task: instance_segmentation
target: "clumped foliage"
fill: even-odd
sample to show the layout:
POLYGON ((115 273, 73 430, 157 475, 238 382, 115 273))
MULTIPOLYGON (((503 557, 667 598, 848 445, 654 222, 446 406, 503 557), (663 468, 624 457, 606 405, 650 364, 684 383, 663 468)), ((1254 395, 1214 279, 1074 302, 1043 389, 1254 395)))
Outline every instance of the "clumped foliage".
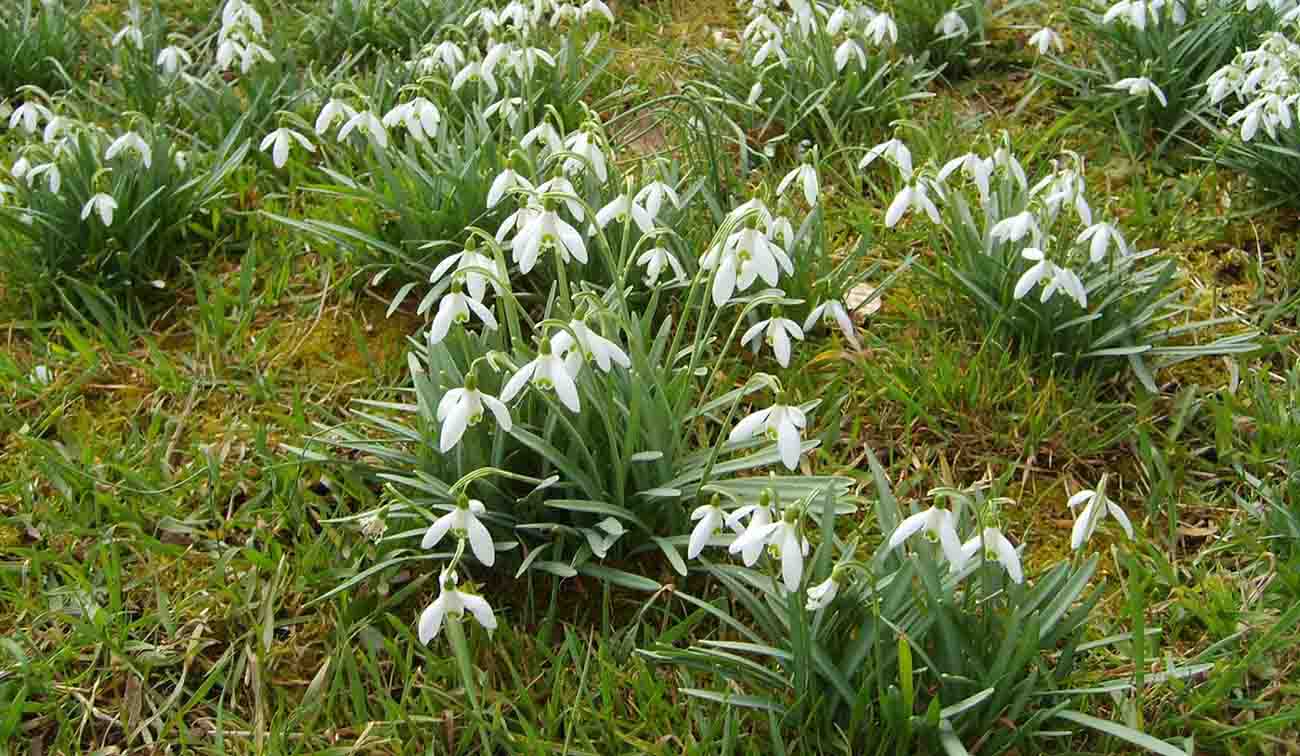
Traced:
POLYGON ((52 92, 67 87, 67 77, 78 78, 94 51, 86 48, 93 43, 83 32, 79 21, 85 10, 85 3, 43 2, 39 0, 15 0, 0 19, 0 98, 12 98, 24 87, 33 87, 52 92))

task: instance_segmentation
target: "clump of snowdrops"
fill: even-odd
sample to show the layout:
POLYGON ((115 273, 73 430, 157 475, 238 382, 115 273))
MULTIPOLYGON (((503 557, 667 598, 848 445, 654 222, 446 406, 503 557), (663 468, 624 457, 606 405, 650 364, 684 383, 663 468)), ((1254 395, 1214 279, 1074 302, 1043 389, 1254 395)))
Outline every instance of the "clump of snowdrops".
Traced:
POLYGON ((986 330, 1012 347, 1040 356, 1048 370, 1115 372, 1127 364, 1135 378, 1149 391, 1157 391, 1155 374, 1160 368, 1191 358, 1247 352, 1256 348, 1249 331, 1216 337, 1216 330, 1235 322, 1231 317, 1191 320, 1175 262, 1157 257, 1155 250, 1139 251, 1104 207, 1095 208, 1090 200, 1081 157, 1069 152, 1054 162, 1052 171, 1032 182, 1006 139, 990 154, 968 153, 937 164, 913 165, 910 149, 897 138, 871 148, 859 167, 866 169, 876 162, 888 162, 901 184, 885 215, 885 226, 894 227, 907 215, 934 225, 941 264, 955 290, 975 309, 986 330))
POLYGON ((740 144, 771 155, 781 140, 813 139, 833 150, 902 116, 909 100, 929 95, 923 91, 935 74, 913 56, 900 51, 900 27, 889 13, 858 3, 829 4, 813 0, 743 0, 739 3, 747 21, 737 40, 719 37, 716 50, 705 50, 692 60, 699 75, 693 85, 726 104, 726 112, 740 144))
POLYGON ((1206 85, 1209 101, 1216 109, 1220 127, 1213 155, 1220 162, 1249 176, 1257 188, 1283 202, 1294 204, 1300 184, 1300 125, 1295 106, 1300 99, 1300 47, 1293 39, 1300 17, 1300 13, 1293 11, 1288 16, 1286 30, 1265 34, 1255 46, 1242 52, 1208 78, 1206 85))
POLYGON ((249 146, 235 131, 213 151, 186 151, 164 130, 142 118, 129 119, 111 132, 65 112, 42 91, 26 87, 23 102, 10 116, 8 126, 24 139, 0 184, 0 257, 13 290, 27 293, 34 312, 43 313, 62 307, 75 316, 102 319, 122 303, 139 315, 147 293, 167 288, 181 261, 178 253, 195 234, 193 226, 216 226, 219 205, 226 197, 225 180, 240 163, 249 146))
POLYGON ((1040 44, 1039 51, 1047 55, 1045 65, 1039 65, 1038 74, 1065 87, 1076 97, 1092 101, 1109 117, 1129 154, 1161 153, 1201 123, 1206 110, 1204 83, 1210 74, 1232 60, 1240 49, 1252 45, 1262 32, 1276 28, 1281 15, 1294 8, 1294 0, 1118 0, 1101 11, 1079 5, 1069 19, 1073 26, 1085 30, 1094 42, 1089 61, 1061 57, 1057 44, 1040 44))
POLYGON ((599 563, 659 554, 682 576, 691 502, 714 494, 738 506, 755 505, 769 488, 792 502, 822 491, 842 501, 851 485, 847 479, 806 474, 807 456, 821 441, 809 436, 810 415, 836 408, 791 396, 778 378, 761 371, 738 383, 722 379, 722 361, 748 345, 768 364, 786 366, 811 331, 826 329, 855 342, 857 326, 836 285, 851 279, 832 275, 815 282, 816 302, 790 297, 781 286, 798 278, 796 266, 819 264, 790 256, 791 228, 820 224, 818 179, 812 166, 795 170, 778 188, 813 204, 804 218, 781 216, 762 197, 752 197, 730 211, 700 249, 684 243, 690 232, 679 227, 702 182, 689 183, 652 161, 635 173, 619 170, 600 123, 593 118, 566 135, 551 126, 509 148, 520 157, 492 179, 484 210, 503 208, 495 228, 474 227, 451 255, 445 245, 417 311, 432 315, 428 329, 414 337, 406 402, 374 403, 356 414, 361 424, 324 433, 321 441, 364 454, 365 467, 389 484, 384 506, 357 517, 378 532, 400 523, 398 533, 382 536, 385 566, 420 557, 438 561, 440 596, 419 621, 426 642, 467 607, 490 630, 497 620, 461 579, 487 570, 550 575, 555 595, 563 581, 581 574, 632 585, 638 577, 599 563), (767 477, 742 477, 771 467, 767 477))
MULTIPOLYGON (((688 555, 722 587, 730 603, 692 603, 717 620, 721 637, 684 648, 662 646, 641 651, 646 658, 726 680, 725 689, 686 688, 687 694, 727 705, 768 711, 773 717, 773 738, 797 730, 801 746, 828 750, 967 753, 1030 752, 1068 723, 1094 728, 1158 753, 1178 753, 1178 749, 1125 726, 1092 717, 1072 708, 1079 694, 1060 685, 1087 650, 1131 639, 1126 635, 1085 644, 1091 614, 1103 588, 1093 582, 1099 559, 1089 544, 1105 529, 1128 541, 1137 534, 1104 475, 1095 488, 1077 491, 1061 505, 1076 518, 1071 535, 1072 556, 1026 573, 1027 545, 1005 530, 1005 513, 1015 502, 986 492, 987 483, 963 490, 943 488, 928 492, 929 503, 900 518, 900 505, 883 470, 872 455, 870 462, 876 490, 874 509, 882 541, 873 549, 838 536, 836 497, 820 492, 790 498, 771 488, 743 505, 715 495, 696 508, 688 555)), ((1171 669, 1173 677, 1194 674, 1202 668, 1171 669)), ((1119 692, 1132 686, 1118 680, 1108 687, 1119 692)))

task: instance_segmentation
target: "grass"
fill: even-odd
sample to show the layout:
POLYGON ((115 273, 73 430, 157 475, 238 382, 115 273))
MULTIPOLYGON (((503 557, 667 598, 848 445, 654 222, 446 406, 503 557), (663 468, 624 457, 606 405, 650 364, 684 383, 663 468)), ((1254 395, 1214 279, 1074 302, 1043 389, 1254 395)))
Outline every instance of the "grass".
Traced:
MULTIPOLYGON (((472 626, 473 691, 442 640, 423 647, 415 636, 414 617, 438 592, 427 563, 403 564, 365 575, 379 549, 371 532, 352 516, 381 502, 383 486, 342 466, 314 464, 285 449, 345 418, 355 399, 391 399, 406 375, 408 339, 425 321, 407 308, 388 313, 389 290, 372 288, 345 260, 256 211, 309 215, 305 195, 263 196, 274 179, 263 166, 235 173, 226 236, 192 250, 167 307, 111 329, 67 315, 33 321, 0 278, 0 753, 143 753, 322 754, 510 753, 791 754, 816 751, 813 739, 764 715, 692 698, 680 689, 726 684, 701 673, 653 666, 633 650, 721 635, 714 623, 672 594, 675 586, 724 602, 709 578, 678 578, 660 559, 637 566, 666 587, 651 596, 581 576, 565 582, 556 603, 549 577, 490 587, 502 624, 491 639, 472 626)), ((904 501, 920 500, 928 488, 995 480, 1015 502, 1007 518, 1045 563, 1068 553, 1071 519, 1063 501, 1108 472, 1142 535, 1134 549, 1105 549, 1100 570, 1108 579, 1094 638, 1151 628, 1159 634, 1098 650, 1070 681, 1078 689, 1158 675, 1170 664, 1213 664, 1207 673, 1089 698, 1089 712, 1216 755, 1290 753, 1300 746, 1300 537, 1249 513, 1254 504, 1296 509, 1297 274, 1295 218, 1279 210, 1253 216, 1241 179, 1174 153, 1135 167, 1075 104, 1047 88, 1030 93, 1026 56, 1013 50, 1010 58, 948 85, 912 115, 927 144, 949 156, 987 144, 986 136, 1005 130, 1042 162, 1064 149, 1079 151, 1143 245, 1166 247, 1201 291, 1204 315, 1233 311, 1269 330, 1269 348, 1256 357, 1184 364, 1164 373, 1161 395, 1144 395, 1126 380, 1049 372, 980 334, 929 270, 941 255, 918 222, 873 236, 868 255, 892 265, 914 251, 921 261, 885 293, 882 310, 866 320, 860 352, 822 334, 800 350, 808 360, 780 375, 796 394, 839 397, 839 411, 818 416, 823 444, 810 466, 870 484, 869 451, 879 456, 904 501)), ((620 6, 623 22, 604 44, 617 53, 613 70, 655 93, 674 90, 686 54, 738 20, 731 5, 713 0, 620 6)), ((888 200, 845 179, 827 188, 830 222, 847 241, 880 224, 888 200)), ((1080 731, 1043 746, 1054 753, 1127 753, 1124 742, 1080 731)), ((207 17, 166 3, 163 12, 198 29, 207 17)))

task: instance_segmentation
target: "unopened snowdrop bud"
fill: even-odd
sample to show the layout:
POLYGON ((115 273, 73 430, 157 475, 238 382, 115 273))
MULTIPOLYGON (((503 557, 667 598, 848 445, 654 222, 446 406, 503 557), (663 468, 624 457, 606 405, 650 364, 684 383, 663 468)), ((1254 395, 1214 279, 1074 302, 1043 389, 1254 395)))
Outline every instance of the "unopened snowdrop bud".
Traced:
POLYGON ((849 576, 847 567, 840 565, 833 568, 831 575, 821 583, 808 589, 806 608, 810 611, 817 611, 830 604, 835 598, 849 576))
POLYGON ((110 195, 101 192, 94 195, 86 202, 81 211, 81 220, 87 220, 92 213, 97 213, 105 228, 112 226, 114 212, 118 206, 116 200, 110 195))

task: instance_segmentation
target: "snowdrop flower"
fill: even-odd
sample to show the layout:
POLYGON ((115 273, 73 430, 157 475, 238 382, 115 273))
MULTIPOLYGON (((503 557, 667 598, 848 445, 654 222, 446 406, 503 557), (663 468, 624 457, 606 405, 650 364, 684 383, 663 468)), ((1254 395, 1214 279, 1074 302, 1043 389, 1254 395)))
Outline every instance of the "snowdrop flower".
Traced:
POLYGON ((186 50, 177 46, 169 46, 161 50, 156 60, 156 64, 166 75, 173 76, 184 66, 192 65, 192 58, 186 50))
POLYGON ((906 185, 894 198, 887 210, 885 218, 885 226, 891 228, 896 225, 909 209, 919 212, 923 211, 927 214, 931 221, 937 224, 942 221, 937 207, 929 197, 926 182, 923 178, 914 183, 906 185))
POLYGON ((999 221, 990 229, 990 236, 993 242, 1006 241, 1017 242, 1032 234, 1032 238, 1036 239, 1041 235, 1036 216, 1031 212, 1027 210, 999 221))
POLYGON ((759 68, 766 62, 769 57, 775 56, 777 60, 783 64, 788 63, 789 57, 782 45, 783 39, 779 32, 776 34, 768 37, 760 46, 752 59, 751 64, 754 68, 759 68))
POLYGON ((479 390, 476 373, 472 372, 466 377, 464 387, 452 389, 445 394, 437 406, 436 417, 442 424, 439 436, 440 452, 445 454, 459 442, 467 428, 477 425, 483 419, 485 407, 492 413, 501 429, 508 432, 513 426, 507 405, 496 398, 479 390))
POLYGON ((547 151, 551 153, 562 151, 564 147, 563 140, 555 128, 548 121, 543 121, 523 136, 520 141, 520 145, 525 148, 529 148, 536 141, 546 147, 547 151))
POLYGON ((804 340, 803 330, 793 321, 781 316, 780 308, 773 308, 772 317, 757 323, 748 329, 742 336, 741 343, 749 345, 752 351, 757 354, 760 348, 760 335, 772 349, 778 362, 783 367, 788 367, 791 353, 791 339, 804 340))
POLYGON ((666 269, 670 269, 672 273, 671 283, 685 280, 686 272, 676 257, 662 247, 656 247, 642 253, 636 260, 636 264, 646 268, 645 282, 647 286, 654 286, 659 280, 666 269))
POLYGON ((539 353, 537 357, 517 370, 504 386, 501 395, 502 402, 512 401, 529 382, 541 391, 555 391, 561 402, 574 413, 580 412, 580 401, 574 379, 567 370, 561 355, 552 350, 551 339, 543 338, 539 347, 539 353))
POLYGON ((497 101, 488 106, 483 112, 485 118, 490 119, 500 114, 512 129, 517 125, 520 114, 520 109, 524 103, 523 97, 509 97, 497 101))
MULTIPOLYGON (((725 524, 740 536, 752 531, 761 531, 772 522, 771 493, 769 489, 765 489, 760 493, 759 504, 742 506, 726 516, 725 524), (741 524, 745 517, 749 518, 748 524, 741 524)), ((745 566, 753 566, 761 555, 765 544, 761 539, 751 538, 741 548, 733 550, 729 548, 729 553, 740 553, 745 566)))
POLYGON ((539 63, 543 63, 552 68, 557 64, 555 60, 547 51, 532 47, 513 49, 504 56, 507 64, 513 67, 520 78, 530 78, 534 73, 539 63))
MULTIPOLYGON (((1034 247, 1028 247, 1022 251, 1021 255, 1023 259, 1036 263, 1025 271, 1018 280, 1013 293, 1015 299, 1020 300, 1035 286, 1045 279, 1051 279, 1054 274, 1055 266, 1046 259, 1042 250, 1034 247)), ((1047 300, 1050 295, 1044 295, 1043 301, 1047 300)))
POLYGON ((488 36, 492 36, 501 22, 499 17, 496 11, 489 7, 482 7, 467 16, 464 21, 464 26, 467 28, 477 22, 488 36))
POLYGON ((801 452, 802 439, 801 435, 807 424, 805 413, 797 406, 783 404, 779 397, 777 402, 766 409, 754 412, 739 421, 728 436, 728 441, 733 443, 751 439, 763 433, 768 439, 776 439, 782 462, 789 470, 796 470, 801 452))
POLYGON ((905 144, 898 139, 894 138, 873 147, 869 150, 859 164, 859 169, 865 169, 878 158, 884 156, 894 164, 901 172, 905 180, 910 180, 913 172, 912 156, 905 144))
POLYGON ((610 549, 627 531, 620 521, 612 517, 607 517, 597 523, 595 528, 583 528, 582 531, 593 553, 597 558, 604 559, 610 549))
POLYGON ((462 66, 453 79, 451 87, 453 92, 458 91, 468 83, 483 83, 494 97, 499 90, 491 65, 486 61, 471 61, 462 66))
POLYGON ((38 131, 40 121, 52 119, 54 114, 46 107, 36 102, 28 100, 12 111, 9 118, 8 127, 12 130, 21 126, 22 130, 29 134, 34 134, 38 131))
POLYGON ((561 263, 568 263, 571 257, 585 264, 588 260, 586 247, 581 234, 571 225, 559 217, 555 211, 543 204, 539 212, 530 215, 521 228, 512 245, 512 258, 519 264, 521 273, 528 274, 536 264, 542 252, 553 249, 558 253, 561 263))
POLYGON ((506 194, 517 189, 529 192, 535 191, 535 187, 511 167, 506 167, 494 180, 489 189, 486 200, 487 208, 495 207, 506 194))
POLYGON ((295 141, 307 151, 314 153, 316 148, 307 138, 295 130, 286 127, 282 127, 270 133, 260 143, 259 149, 264 152, 268 149, 272 150, 273 165, 278 169, 284 168, 288 158, 291 142, 295 141))
POLYGON ((802 163, 787 174, 778 185, 776 190, 778 195, 784 195, 788 187, 797 180, 803 191, 804 198, 810 206, 816 204, 819 192, 819 183, 817 171, 813 166, 807 163, 802 163))
POLYGON ((949 39, 967 35, 971 32, 965 20, 957 10, 950 10, 941 17, 934 28, 934 33, 941 35, 940 39, 949 39))
POLYGON ((450 73, 458 70, 465 60, 465 55, 461 48, 453 41, 448 40, 442 42, 435 46, 432 52, 432 58, 439 63, 450 73))
POLYGON ((105 154, 105 160, 111 160, 125 150, 135 151, 146 168, 151 167, 152 151, 148 143, 139 135, 132 130, 116 138, 110 145, 105 154))
POLYGON ((746 98, 746 104, 750 106, 757 106, 763 93, 762 81, 758 81, 752 86, 746 98))
POLYGON ((557 195, 574 219, 580 222, 585 219, 585 210, 572 183, 561 172, 536 187, 537 194, 542 195, 548 194, 557 195))
POLYGON ((633 199, 624 194, 620 194, 613 200, 600 209, 596 215, 596 224, 603 229, 612 221, 617 221, 621 224, 625 223, 630 218, 643 234, 649 234, 654 228, 654 220, 650 213, 633 199))
POLYGON ((614 23, 614 16, 611 10, 607 4, 601 0, 586 0, 579 8, 579 12, 583 18, 595 14, 603 16, 609 23, 614 23))
POLYGON ((355 112, 340 129, 336 139, 342 143, 354 131, 368 135, 381 149, 388 147, 388 134, 380 118, 373 111, 366 110, 355 112))
POLYGON ((114 35, 111 42, 114 47, 120 46, 123 41, 127 41, 138 50, 142 49, 144 44, 144 39, 141 31, 134 23, 129 23, 114 35))
POLYGON ((498 325, 491 311, 477 300, 472 297, 465 296, 462 291, 462 286, 459 280, 453 279, 450 292, 442 297, 438 312, 434 319, 429 332, 429 344, 438 344, 446 337, 452 324, 463 325, 468 322, 472 312, 488 330, 496 330, 498 325))
POLYGON ((567 136, 564 141, 565 148, 574 155, 565 160, 563 169, 567 173, 575 173, 581 170, 589 169, 593 171, 597 179, 602 183, 607 180, 607 171, 606 160, 597 140, 584 129, 567 136))
POLYGON ((489 282, 496 288, 497 284, 488 277, 489 272, 502 281, 506 280, 506 273, 493 257, 477 251, 477 242, 472 236, 465 249, 442 260, 434 269, 430 277, 430 283, 437 284, 455 266, 454 276, 464 284, 473 299, 483 302, 489 282))
POLYGON ((842 581, 844 577, 844 568, 838 566, 833 568, 830 576, 822 582, 808 589, 807 594, 806 609, 810 611, 818 611, 831 603, 837 595, 842 586, 842 581))
POLYGON ((76 124, 70 119, 56 115, 49 119, 42 133, 42 141, 48 145, 52 145, 59 141, 62 137, 62 133, 76 124))
POLYGON ((983 546, 984 561, 996 561, 1002 565, 1014 582, 1023 584, 1024 576, 1019 557, 1015 548, 999 529, 992 527, 985 527, 981 535, 975 536, 962 545, 963 564, 978 553, 983 546))
POLYGON ((422 612, 418 625, 419 636, 422 644, 430 642, 440 631, 444 618, 449 616, 457 620, 461 619, 468 608, 474 617, 490 634, 497 626, 497 621, 488 602, 481 596, 460 591, 456 587, 458 579, 455 573, 443 570, 440 575, 441 592, 438 598, 422 612))
POLYGON ((869 22, 865 28, 866 35, 870 37, 875 45, 879 46, 896 44, 898 39, 898 28, 890 15, 885 13, 877 13, 869 22))
POLYGON ((1162 107, 1167 107, 1167 100, 1165 95, 1162 91, 1153 81, 1146 77, 1127 77, 1109 85, 1109 88, 1121 91, 1126 91, 1130 96, 1141 97, 1154 96, 1162 107))
POLYGON ((1105 491, 1106 478, 1104 475, 1096 490, 1083 490, 1070 497, 1067 504, 1072 511, 1081 504, 1087 503, 1076 517, 1071 534, 1071 548, 1077 550, 1091 537, 1102 520, 1109 514, 1118 522, 1128 538, 1132 540, 1134 536, 1132 524, 1126 513, 1106 496, 1105 491))
POLYGON ((834 55, 834 61, 837 73, 843 71, 852 60, 857 59, 860 68, 865 70, 867 66, 866 54, 861 45, 855 39, 846 39, 837 46, 834 55))
POLYGON ((715 493, 709 504, 700 506, 693 510, 690 516, 691 521, 698 521, 690 535, 687 554, 689 559, 696 559, 721 526, 726 518, 726 513, 720 508, 720 497, 715 493))
POLYGON ((324 135, 333 125, 337 120, 350 121, 358 112, 345 102, 335 99, 330 99, 322 108, 315 122, 315 130, 318 135, 324 135))
POLYGON ((453 537, 468 540, 472 552, 477 560, 487 566, 493 566, 495 559, 495 547, 489 532, 478 516, 485 513, 486 509, 481 501, 469 498, 462 493, 452 511, 438 518, 426 531, 421 544, 422 548, 429 549, 434 547, 450 532, 453 537))
POLYGON ((1059 34, 1049 27, 1043 27, 1029 37, 1028 41, 1031 46, 1035 48, 1040 55, 1047 55, 1053 48, 1059 53, 1064 52, 1064 43, 1059 34))
POLYGON ((1001 168, 1010 173, 1020 186, 1022 190, 1028 188, 1028 180, 1023 168, 1017 158, 1005 147, 1000 147, 994 152, 993 159, 995 166, 1001 168))
POLYGON ((948 161, 941 169, 937 177, 940 182, 945 181, 951 174, 959 169, 976 184, 982 202, 988 202, 990 187, 990 179, 995 166, 993 158, 982 158, 974 153, 968 153, 948 161))
POLYGON ((675 207, 680 209, 681 205, 680 199, 674 188, 661 181, 656 180, 641 189, 634 197, 635 202, 643 206, 648 214, 653 218, 657 218, 666 198, 675 207))
POLYGON ((1101 262, 1109 246, 1113 243, 1116 248, 1121 255, 1127 255, 1129 251, 1125 239, 1117 228, 1107 222, 1099 222, 1084 229, 1076 239, 1076 243, 1090 242, 1090 260, 1094 263, 1101 262))
POLYGON ((61 185, 61 172, 57 164, 53 162, 47 162, 32 167, 26 172, 26 176, 29 186, 34 185, 35 181, 42 175, 46 175, 48 190, 53 193, 58 193, 61 185))
POLYGON ((822 302, 812 309, 803 323, 803 330, 808 333, 820 320, 837 325, 847 341, 856 349, 860 348, 855 326, 843 303, 836 299, 831 299, 822 302))
POLYGON ((631 368, 631 359, 616 343, 593 332, 583 321, 575 319, 569 322, 569 326, 577 336, 576 349, 573 335, 566 331, 561 331, 552 340, 552 348, 558 354, 565 354, 565 360, 571 376, 576 377, 579 368, 584 360, 593 360, 600 370, 607 373, 611 371, 614 364, 627 368, 631 368))
POLYGON ((83 221, 88 219, 92 212, 97 213, 106 228, 111 226, 113 222, 113 215, 118 206, 116 200, 110 195, 102 192, 94 195, 84 204, 80 215, 83 221))
POLYGON ((793 271, 793 264, 783 250, 757 229, 745 227, 732 233, 722 244, 711 247, 701 259, 701 267, 706 270, 716 270, 711 289, 713 300, 716 306, 720 307, 730 300, 736 290, 745 291, 760 277, 771 286, 777 285, 781 268, 791 275, 793 271))
POLYGON ((774 522, 756 528, 752 524, 729 545, 729 552, 734 554, 748 551, 756 545, 765 545, 774 549, 781 560, 782 579, 787 591, 797 591, 801 583, 804 568, 803 559, 810 549, 810 544, 802 535, 799 528, 800 511, 796 507, 784 510, 782 517, 774 522))
POLYGON ((397 105, 385 114, 381 122, 383 126, 391 128, 399 124, 403 125, 414 139, 423 141, 436 135, 441 118, 441 114, 435 105, 424 97, 418 97, 408 102, 397 105))
POLYGON ((1148 11, 1146 0, 1121 0, 1110 7, 1103 16, 1103 23, 1108 24, 1118 19, 1126 21, 1138 30, 1146 30, 1148 11))
POLYGON ((911 515, 903 520, 891 535, 886 548, 892 550, 917 533, 921 531, 929 542, 939 544, 952 569, 959 571, 966 561, 956 529, 956 519, 952 512, 932 505, 924 511, 911 515))
POLYGON ((749 42, 756 38, 768 39, 772 37, 780 36, 781 33, 779 27, 765 14, 758 14, 746 26, 741 35, 742 41, 749 42))

